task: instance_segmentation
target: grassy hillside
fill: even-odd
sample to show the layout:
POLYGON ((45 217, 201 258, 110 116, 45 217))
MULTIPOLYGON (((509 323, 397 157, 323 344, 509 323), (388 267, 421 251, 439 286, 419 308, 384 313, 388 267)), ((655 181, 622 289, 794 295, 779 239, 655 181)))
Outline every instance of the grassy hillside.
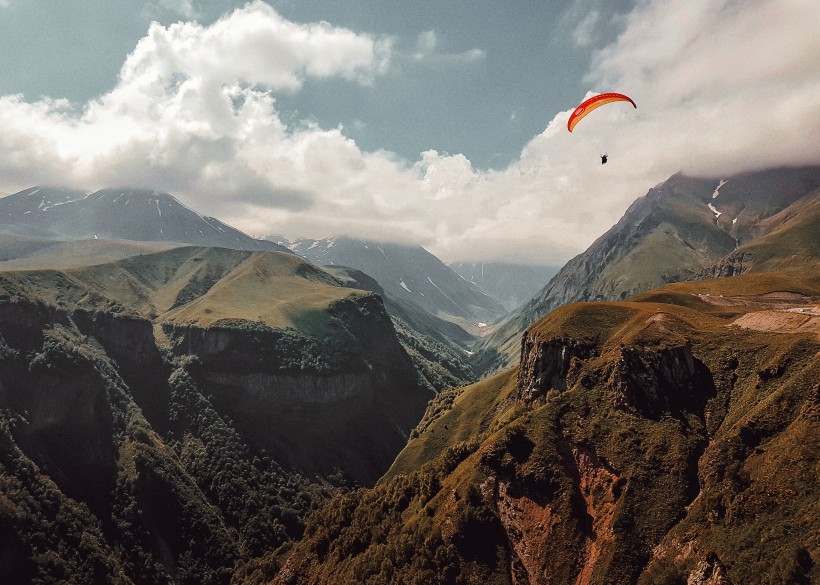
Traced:
MULTIPOLYGON (((192 322, 206 327, 223 319, 242 319, 259 322, 274 328, 292 328, 314 334, 322 334, 326 326, 326 313, 330 304, 354 294, 353 290, 341 287, 333 277, 301 259, 283 254, 256 253, 243 261, 189 303, 169 311, 162 316, 162 321, 172 323, 192 322)), ((207 274, 199 273, 188 280, 187 287, 201 283, 201 288, 205 289, 211 280, 207 274)), ((181 301, 178 292, 176 304, 181 301)))
POLYGON ((61 241, 42 239, 33 239, 28 237, 0 234, 0 243, 2 243, 2 261, 0 261, 0 270, 26 270, 65 269, 109 263, 132 256, 162 252, 182 245, 169 243, 95 239, 75 241, 61 241))
POLYGON ((10 293, 15 291, 29 298, 60 306, 110 310, 147 317, 161 322, 193 324, 206 327, 222 319, 241 319, 260 322, 275 328, 303 328, 306 332, 320 326, 321 316, 331 303, 364 292, 342 287, 333 277, 294 255, 272 252, 247 252, 215 248, 180 247, 156 253, 133 255, 119 261, 65 269, 13 271, 0 271, 1 286, 10 293))
POLYGON ((380 482, 384 483, 401 474, 408 474, 420 468, 426 463, 435 459, 447 450, 455 447, 459 444, 478 441, 501 426, 519 413, 516 405, 510 400, 515 391, 516 371, 511 369, 474 384, 442 392, 430 402, 427 411, 407 444, 380 482))

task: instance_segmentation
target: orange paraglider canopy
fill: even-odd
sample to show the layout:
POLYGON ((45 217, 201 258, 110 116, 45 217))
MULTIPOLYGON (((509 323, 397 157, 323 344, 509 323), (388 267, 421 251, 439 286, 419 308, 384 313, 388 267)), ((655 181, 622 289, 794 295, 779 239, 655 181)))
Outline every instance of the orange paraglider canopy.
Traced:
POLYGON ((622 101, 627 101, 637 108, 635 102, 626 95, 618 93, 604 93, 592 97, 582 102, 574 111, 571 115, 568 121, 568 131, 572 132, 577 123, 588 114, 599 107, 613 102, 622 101))

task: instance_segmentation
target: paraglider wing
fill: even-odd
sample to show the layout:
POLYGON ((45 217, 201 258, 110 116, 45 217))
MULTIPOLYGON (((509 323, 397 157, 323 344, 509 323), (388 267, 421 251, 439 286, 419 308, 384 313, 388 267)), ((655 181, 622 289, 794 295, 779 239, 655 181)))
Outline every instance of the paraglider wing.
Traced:
POLYGON ((571 133, 579 121, 592 111, 602 106, 613 102, 622 101, 627 101, 637 108, 635 102, 627 96, 619 93, 604 93, 592 97, 581 103, 574 111, 571 115, 568 121, 568 129, 571 133))

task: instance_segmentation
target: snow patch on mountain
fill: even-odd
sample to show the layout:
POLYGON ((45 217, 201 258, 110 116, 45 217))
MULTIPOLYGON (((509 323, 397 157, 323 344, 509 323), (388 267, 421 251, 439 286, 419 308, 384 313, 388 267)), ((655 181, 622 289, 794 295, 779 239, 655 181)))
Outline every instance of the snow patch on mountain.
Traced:
POLYGON ((728 182, 729 181, 721 179, 718 184, 712 195, 713 200, 714 199, 718 197, 720 188, 728 182))

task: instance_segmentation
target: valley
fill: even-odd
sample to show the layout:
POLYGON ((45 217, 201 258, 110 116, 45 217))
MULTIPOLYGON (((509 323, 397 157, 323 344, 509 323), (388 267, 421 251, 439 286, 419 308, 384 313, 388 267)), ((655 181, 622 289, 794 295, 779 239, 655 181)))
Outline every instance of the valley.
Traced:
POLYGON ((559 270, 519 265, 446 264, 421 247, 340 236, 317 240, 256 239, 185 207, 170 195, 147 190, 105 189, 92 193, 38 186, 0 199, 0 578, 10 583, 92 582, 97 583, 395 583, 570 584, 625 583, 812 583, 818 576, 816 488, 820 391, 820 168, 798 166, 710 179, 675 175, 637 199, 617 224, 559 270))

